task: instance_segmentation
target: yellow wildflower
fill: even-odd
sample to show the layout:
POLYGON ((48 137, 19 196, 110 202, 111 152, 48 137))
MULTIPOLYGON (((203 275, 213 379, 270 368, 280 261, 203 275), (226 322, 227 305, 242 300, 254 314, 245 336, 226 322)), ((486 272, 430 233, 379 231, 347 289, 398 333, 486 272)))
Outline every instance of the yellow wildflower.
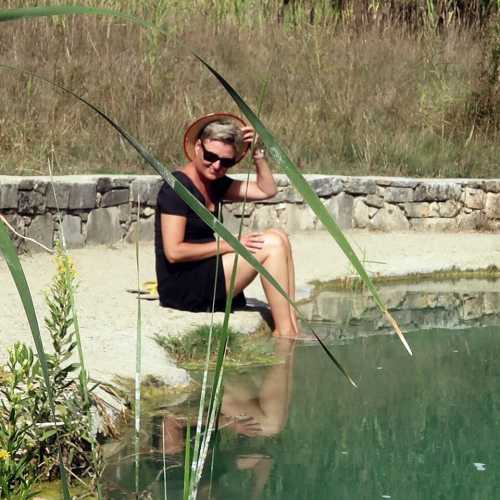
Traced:
POLYGON ((3 449, 0 449, 0 461, 4 460, 4 461, 10 458, 10 453, 7 451, 3 449))

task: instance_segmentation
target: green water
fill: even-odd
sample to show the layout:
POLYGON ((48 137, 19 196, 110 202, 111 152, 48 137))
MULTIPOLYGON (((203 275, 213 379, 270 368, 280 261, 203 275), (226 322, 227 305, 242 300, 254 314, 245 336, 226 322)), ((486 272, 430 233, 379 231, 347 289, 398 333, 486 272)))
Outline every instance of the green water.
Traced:
MULTIPOLYGON (((227 400, 223 408, 229 423, 221 432, 216 448, 212 453, 214 468, 210 495, 210 469, 204 476, 199 497, 228 500, 265 499, 429 499, 494 499, 500 496, 500 326, 472 326, 460 329, 432 328, 407 333, 415 357, 410 358, 395 337, 387 335, 360 336, 334 341, 331 347, 360 387, 356 391, 342 378, 320 348, 301 346, 290 348, 283 365, 230 376, 228 380, 227 400), (246 426, 230 419, 240 413, 255 416, 246 426)), ((173 416, 166 420, 157 411, 155 416, 146 417, 142 448, 139 490, 150 493, 142 498, 164 499, 161 446, 161 435, 166 432, 173 439, 167 444, 173 452, 167 458, 168 499, 182 498, 182 453, 177 453, 177 445, 183 435, 183 426, 173 416)), ((124 446, 110 458, 105 477, 108 490, 106 499, 134 498, 133 447, 124 446)), ((189 413, 185 406, 178 413, 189 413)))

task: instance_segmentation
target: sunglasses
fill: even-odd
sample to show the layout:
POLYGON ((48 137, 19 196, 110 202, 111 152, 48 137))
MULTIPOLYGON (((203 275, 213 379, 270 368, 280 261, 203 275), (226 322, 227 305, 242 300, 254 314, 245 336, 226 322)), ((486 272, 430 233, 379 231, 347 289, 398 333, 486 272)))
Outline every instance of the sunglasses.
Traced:
POLYGON ((200 141, 201 146, 203 153, 203 160, 211 164, 219 161, 220 166, 224 168, 229 168, 235 165, 237 161, 236 158, 223 158, 212 152, 207 150, 204 145, 202 141, 200 141))

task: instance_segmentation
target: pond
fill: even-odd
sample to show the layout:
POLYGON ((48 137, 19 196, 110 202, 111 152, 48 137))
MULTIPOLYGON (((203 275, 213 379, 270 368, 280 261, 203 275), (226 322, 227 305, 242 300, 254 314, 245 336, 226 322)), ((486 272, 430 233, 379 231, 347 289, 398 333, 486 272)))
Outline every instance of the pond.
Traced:
MULTIPOLYGON (((285 342, 277 344, 277 352, 285 361, 280 365, 227 374, 219 438, 209 458, 213 460, 212 483, 210 479, 210 461, 202 481, 199 498, 231 499, 406 499, 494 499, 500 487, 500 449, 496 440, 500 429, 500 286, 494 281, 456 282, 450 283, 428 283, 382 287, 382 294, 406 332, 415 357, 409 357, 395 336, 390 334, 368 296, 330 289, 320 293, 313 302, 304 305, 304 312, 358 384, 358 390, 351 387, 336 370, 321 348, 285 342)), ((146 415, 141 449, 140 488, 145 498, 164 498, 162 446, 166 447, 168 499, 182 498, 182 452, 186 424, 196 412, 196 401, 184 401, 182 405, 151 408, 146 415)), ((134 484, 133 447, 131 439, 126 439, 109 453, 105 477, 108 499, 133 498, 134 484)))

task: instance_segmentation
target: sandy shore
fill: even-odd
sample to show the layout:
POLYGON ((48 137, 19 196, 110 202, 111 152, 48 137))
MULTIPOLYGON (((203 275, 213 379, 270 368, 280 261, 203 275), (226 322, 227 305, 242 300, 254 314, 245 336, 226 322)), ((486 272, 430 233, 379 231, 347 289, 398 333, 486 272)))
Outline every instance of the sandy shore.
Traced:
MULTIPOLYGON (((77 304, 84 349, 89 369, 94 377, 108 381, 113 374, 132 377, 135 369, 135 356, 137 301, 126 289, 136 287, 137 282, 134 244, 112 247, 97 247, 71 251, 79 274, 77 304)), ((416 233, 375 233, 363 231, 349 231, 348 236, 358 255, 372 274, 395 275, 442 270, 454 267, 462 269, 475 269, 493 265, 500 267, 500 235, 489 233, 432 234, 416 233)), ((209 314, 192 314, 160 308, 157 302, 141 301, 143 320, 143 372, 161 376, 167 383, 182 384, 189 380, 184 370, 176 368, 151 338, 156 333, 178 335, 201 323, 209 323, 209 314)), ((296 266, 298 298, 306 297, 312 289, 310 283, 315 280, 325 281, 353 274, 351 266, 334 241, 325 232, 298 233, 292 237, 296 266)), ((5 362, 8 347, 18 340, 31 343, 31 334, 19 299, 5 262, 0 260, 0 363, 5 362)), ((22 257, 22 262, 33 296, 40 323, 46 312, 44 292, 48 287, 55 270, 53 256, 46 254, 22 257)), ((241 311, 232 315, 231 323, 234 328, 253 332, 259 325, 262 317, 256 312, 241 311)), ((142 244, 141 249, 141 282, 154 278, 154 254, 152 244, 142 244)), ((264 299, 260 284, 257 279, 249 288, 246 296, 264 299)), ((222 316, 220 312, 215 319, 221 321, 222 316)))

